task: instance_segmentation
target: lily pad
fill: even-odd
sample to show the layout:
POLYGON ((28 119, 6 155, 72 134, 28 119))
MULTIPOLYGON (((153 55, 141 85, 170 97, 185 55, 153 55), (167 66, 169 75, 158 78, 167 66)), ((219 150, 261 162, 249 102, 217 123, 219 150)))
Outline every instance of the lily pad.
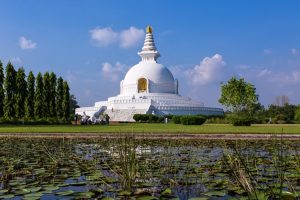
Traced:
POLYGON ((124 190, 122 191, 121 191, 117 194, 120 196, 129 196, 133 193, 132 192, 124 190))
POLYGON ((215 196, 222 197, 226 195, 225 191, 221 190, 222 191, 213 191, 204 193, 205 195, 210 196, 215 196))
POLYGON ((2 195, 1 194, 0 199, 7 199, 15 197, 15 195, 11 194, 5 194, 7 195, 2 195))
POLYGON ((68 196, 73 194, 75 192, 72 190, 64 190, 66 191, 57 192, 56 195, 63 196, 68 196))
POLYGON ((163 196, 170 196, 172 194, 172 190, 170 188, 166 188, 161 194, 163 196))

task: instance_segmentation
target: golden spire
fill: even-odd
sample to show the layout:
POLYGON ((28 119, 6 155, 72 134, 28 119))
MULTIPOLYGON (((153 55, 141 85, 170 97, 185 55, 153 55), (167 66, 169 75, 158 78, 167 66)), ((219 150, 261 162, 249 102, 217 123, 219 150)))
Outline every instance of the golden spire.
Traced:
POLYGON ((152 28, 149 24, 146 28, 146 33, 152 33, 152 28))

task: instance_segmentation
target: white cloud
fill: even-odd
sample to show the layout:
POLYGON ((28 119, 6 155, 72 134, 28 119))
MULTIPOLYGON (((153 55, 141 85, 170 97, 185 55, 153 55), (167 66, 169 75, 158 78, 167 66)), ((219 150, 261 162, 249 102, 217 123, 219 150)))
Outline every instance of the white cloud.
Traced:
POLYGON ((107 28, 96 28, 89 31, 92 39, 98 44, 96 45, 102 46, 106 46, 115 42, 118 40, 118 33, 114 32, 110 27, 105 27, 107 28))
POLYGON ((291 54, 294 55, 298 54, 299 51, 295 48, 292 48, 291 50, 291 54))
POLYGON ((273 53, 272 52, 270 49, 264 49, 263 52, 265 55, 269 55, 273 53))
POLYGON ((193 69, 186 72, 186 74, 190 79, 194 85, 205 85, 213 82, 220 81, 222 74, 223 68, 226 64, 223 60, 222 56, 218 54, 216 54, 212 57, 207 57, 202 60, 199 65, 196 65, 193 69))
POLYGON ((143 40, 144 34, 145 36, 144 30, 140 29, 138 29, 133 26, 126 30, 123 30, 120 34, 120 47, 125 48, 131 47, 135 45, 141 41, 143 40))
POLYGON ((121 62, 116 62, 113 66, 111 63, 107 62, 106 62, 102 64, 102 72, 105 77, 111 81, 114 82, 119 80, 119 75, 122 74, 123 71, 125 67, 125 65, 120 63, 121 62))
POLYGON ((143 38, 145 34, 143 29, 139 29, 133 26, 132 26, 128 29, 126 29, 119 32, 117 32, 113 30, 109 27, 101 28, 96 28, 89 31, 90 33, 91 39, 96 42, 96 45, 101 46, 101 47, 110 45, 114 43, 118 43, 118 45, 122 48, 128 48, 133 46, 142 41, 143 38))
POLYGON ((271 71, 267 69, 262 69, 264 70, 259 71, 257 75, 257 77, 260 77, 272 74, 272 71, 271 71))
POLYGON ((19 37, 19 44, 22 49, 32 49, 36 48, 37 44, 31 40, 24 37, 24 36, 20 36, 22 37, 19 37))

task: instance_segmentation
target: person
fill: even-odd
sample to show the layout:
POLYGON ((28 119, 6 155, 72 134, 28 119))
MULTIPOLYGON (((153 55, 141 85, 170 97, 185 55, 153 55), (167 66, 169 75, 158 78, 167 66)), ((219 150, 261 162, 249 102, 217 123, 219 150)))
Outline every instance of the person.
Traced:
POLYGON ((110 119, 109 115, 106 114, 105 117, 106 124, 109 125, 109 119, 110 119))

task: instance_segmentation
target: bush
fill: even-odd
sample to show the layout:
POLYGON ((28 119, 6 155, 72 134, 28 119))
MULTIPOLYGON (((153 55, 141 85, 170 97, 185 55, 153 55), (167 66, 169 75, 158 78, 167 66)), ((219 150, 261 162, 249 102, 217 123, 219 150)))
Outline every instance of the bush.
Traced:
POLYGON ((149 114, 135 114, 133 117, 133 118, 136 122, 151 123, 163 122, 164 118, 165 117, 149 114))
POLYGON ((173 115, 172 120, 175 124, 180 124, 181 122, 180 118, 182 117, 180 116, 174 116, 173 115))
POLYGON ((206 118, 201 116, 181 116, 180 119, 181 124, 186 125, 202 125, 206 120, 206 118))
POLYGON ((137 122, 141 121, 141 114, 134 114, 133 119, 137 122))
POLYGON ((295 120, 299 122, 300 124, 300 106, 295 112, 295 120))
POLYGON ((256 121, 255 120, 253 117, 245 115, 246 114, 239 114, 241 115, 234 114, 230 114, 232 115, 228 115, 228 117, 231 122, 234 126, 249 126, 256 121))

